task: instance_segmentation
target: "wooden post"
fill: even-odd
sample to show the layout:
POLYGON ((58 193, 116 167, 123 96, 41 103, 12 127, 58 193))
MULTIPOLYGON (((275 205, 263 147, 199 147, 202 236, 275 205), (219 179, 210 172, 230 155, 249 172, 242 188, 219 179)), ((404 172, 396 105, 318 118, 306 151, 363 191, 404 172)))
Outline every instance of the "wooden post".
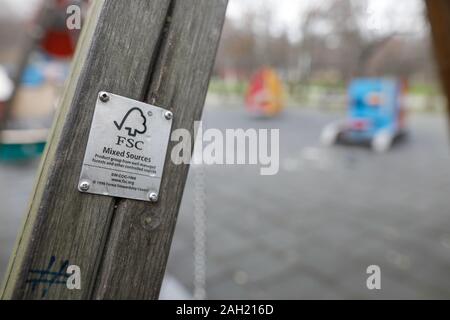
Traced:
POLYGON ((188 170, 188 165, 175 165, 170 161, 171 143, 168 150, 158 204, 82 193, 76 189, 98 92, 103 90, 138 100, 145 101, 170 109, 175 115, 172 129, 185 128, 193 132, 193 122, 200 119, 225 15, 227 0, 135 0, 131 1, 95 0, 83 30, 71 72, 42 162, 26 220, 10 262, 1 297, 5 299, 131 299, 154 299, 158 297, 188 170), (30 271, 46 269, 52 256, 56 258, 55 272, 64 260, 81 267, 81 290, 70 290, 64 285, 51 285, 46 292, 28 282, 30 271))
POLYGON ((446 0, 425 0, 427 10, 427 14, 430 24, 435 55, 437 62, 438 69, 441 80, 443 91, 447 97, 447 103, 448 115, 450 115, 450 59, 449 61, 450 53, 450 2, 446 0))

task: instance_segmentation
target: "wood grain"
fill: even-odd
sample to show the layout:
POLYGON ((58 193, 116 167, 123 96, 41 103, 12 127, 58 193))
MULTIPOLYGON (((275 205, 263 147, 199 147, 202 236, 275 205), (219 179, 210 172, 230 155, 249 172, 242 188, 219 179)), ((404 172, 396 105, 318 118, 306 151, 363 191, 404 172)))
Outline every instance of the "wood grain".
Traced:
POLYGON ((446 0, 425 0, 427 10, 427 14, 430 24, 434 50, 437 63, 438 69, 442 84, 442 88, 447 97, 447 103, 448 115, 450 115, 450 36, 450 2, 446 0))
POLYGON ((96 99, 99 91, 104 90, 142 101, 147 94, 151 67, 155 64, 156 54, 159 50, 160 38, 170 4, 170 0, 142 0, 124 1, 108 0, 104 1, 96 0, 93 4, 90 16, 84 26, 69 80, 52 131, 43 159, 29 209, 23 229, 17 241, 1 295, 2 299, 84 299, 91 298, 113 215, 115 198, 78 193, 77 185, 96 99), (69 290, 63 285, 53 286, 44 297, 41 285, 34 289, 26 280, 30 277, 29 269, 45 269, 52 255, 56 257, 58 265, 66 259, 82 268, 82 290, 69 290))
MULTIPOLYGON (((140 201, 126 200, 118 201, 103 260, 94 297, 98 299, 154 299, 158 298, 167 260, 188 171, 188 165, 174 165, 170 159, 172 143, 170 143, 161 186, 159 203, 155 204, 140 201)), ((161 46, 161 52, 151 78, 147 101, 170 109, 174 114, 173 129, 186 128, 193 134, 195 121, 200 120, 224 20, 228 0, 177 0, 173 2, 166 33, 161 46)))

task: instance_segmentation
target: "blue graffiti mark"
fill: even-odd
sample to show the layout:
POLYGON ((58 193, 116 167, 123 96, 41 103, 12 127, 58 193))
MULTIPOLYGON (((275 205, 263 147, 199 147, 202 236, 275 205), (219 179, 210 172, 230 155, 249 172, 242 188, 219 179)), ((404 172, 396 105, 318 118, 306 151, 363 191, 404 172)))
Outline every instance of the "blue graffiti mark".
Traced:
POLYGON ((70 275, 66 273, 67 268, 69 265, 69 260, 63 260, 58 271, 52 271, 56 261, 56 256, 51 256, 47 269, 42 270, 36 269, 30 269, 29 272, 32 276, 32 278, 26 280, 26 283, 31 283, 31 291, 34 292, 37 288, 40 283, 45 285, 42 290, 41 298, 44 298, 48 293, 48 292, 53 285, 57 285, 66 284, 67 280, 70 275))

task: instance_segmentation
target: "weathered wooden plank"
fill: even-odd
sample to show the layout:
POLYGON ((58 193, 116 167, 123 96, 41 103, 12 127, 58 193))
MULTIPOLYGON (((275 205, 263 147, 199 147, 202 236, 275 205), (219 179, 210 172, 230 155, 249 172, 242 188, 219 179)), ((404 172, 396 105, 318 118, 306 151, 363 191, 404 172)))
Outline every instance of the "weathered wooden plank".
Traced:
POLYGON ((430 23, 435 55, 437 62, 443 90, 447 97, 447 104, 448 114, 450 117, 450 37, 450 2, 447 0, 425 0, 427 11, 427 15, 430 23))
MULTIPOLYGON (((97 299, 123 298, 146 299, 156 299, 159 294, 161 283, 165 269, 179 208, 188 171, 188 165, 175 165, 170 161, 171 144, 168 152, 161 186, 159 203, 155 204, 130 200, 125 200, 118 202, 98 280, 95 295, 97 299)), ((193 137, 194 121, 200 120, 209 81, 224 20, 228 0, 174 0, 167 33, 164 38, 161 54, 158 59, 156 67, 152 75, 147 101, 171 109, 174 114, 173 129, 184 128, 189 130, 193 137)))
POLYGON ((115 199, 107 197, 78 193, 77 186, 80 170, 97 95, 100 90, 105 90, 139 100, 144 100, 148 88, 149 74, 159 47, 159 40, 169 7, 170 0, 142 0, 124 1, 108 0, 104 1, 96 0, 93 5, 91 14, 86 23, 71 73, 42 163, 30 206, 22 232, 17 241, 16 248, 13 253, 1 296, 4 299, 31 299, 50 298, 75 299, 91 297, 98 269, 111 223, 115 199), (69 290, 63 285, 54 285, 45 295, 41 285, 35 288, 27 281, 30 269, 46 269, 52 255, 56 257, 57 268, 63 259, 82 268, 82 290, 69 290))

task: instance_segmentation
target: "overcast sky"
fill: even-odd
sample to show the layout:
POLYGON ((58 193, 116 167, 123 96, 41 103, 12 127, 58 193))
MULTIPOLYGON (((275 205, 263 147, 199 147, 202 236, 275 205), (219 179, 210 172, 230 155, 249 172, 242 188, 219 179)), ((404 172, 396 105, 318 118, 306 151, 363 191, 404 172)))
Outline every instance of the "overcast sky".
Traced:
POLYGON ((37 3, 38 3, 42 0, 0 0, 0 17, 5 17, 10 18, 14 16, 21 17, 26 17, 30 15, 33 11, 37 3))
MULTIPOLYGON (((368 7, 367 9, 368 17, 366 25, 371 31, 377 34, 382 34, 396 32, 420 33, 424 32, 423 9, 423 4, 422 0, 359 0, 362 1, 367 1, 368 7)), ((326 5, 329 0, 230 0, 227 14, 229 18, 236 19, 240 19, 242 14, 249 9, 257 11, 265 7, 270 8, 273 14, 273 31, 284 29, 288 30, 291 37, 296 38, 300 36, 298 30, 303 15, 311 6, 326 5)))
MULTIPOLYGON (((424 32, 423 9, 423 0, 358 0, 368 2, 368 17, 366 26, 374 33, 408 32, 413 34, 424 32)), ((287 30, 292 38, 298 38, 301 36, 298 31, 301 20, 303 15, 310 6, 325 5, 330 0, 229 0, 229 5, 227 14, 229 18, 236 19, 240 19, 243 13, 249 9, 257 11, 265 7, 269 8, 273 15, 273 21, 272 30, 276 32, 283 29, 287 30)), ((5 16, 18 15, 26 17, 33 9, 35 4, 42 0, 0 0, 0 16, 5 16)))

